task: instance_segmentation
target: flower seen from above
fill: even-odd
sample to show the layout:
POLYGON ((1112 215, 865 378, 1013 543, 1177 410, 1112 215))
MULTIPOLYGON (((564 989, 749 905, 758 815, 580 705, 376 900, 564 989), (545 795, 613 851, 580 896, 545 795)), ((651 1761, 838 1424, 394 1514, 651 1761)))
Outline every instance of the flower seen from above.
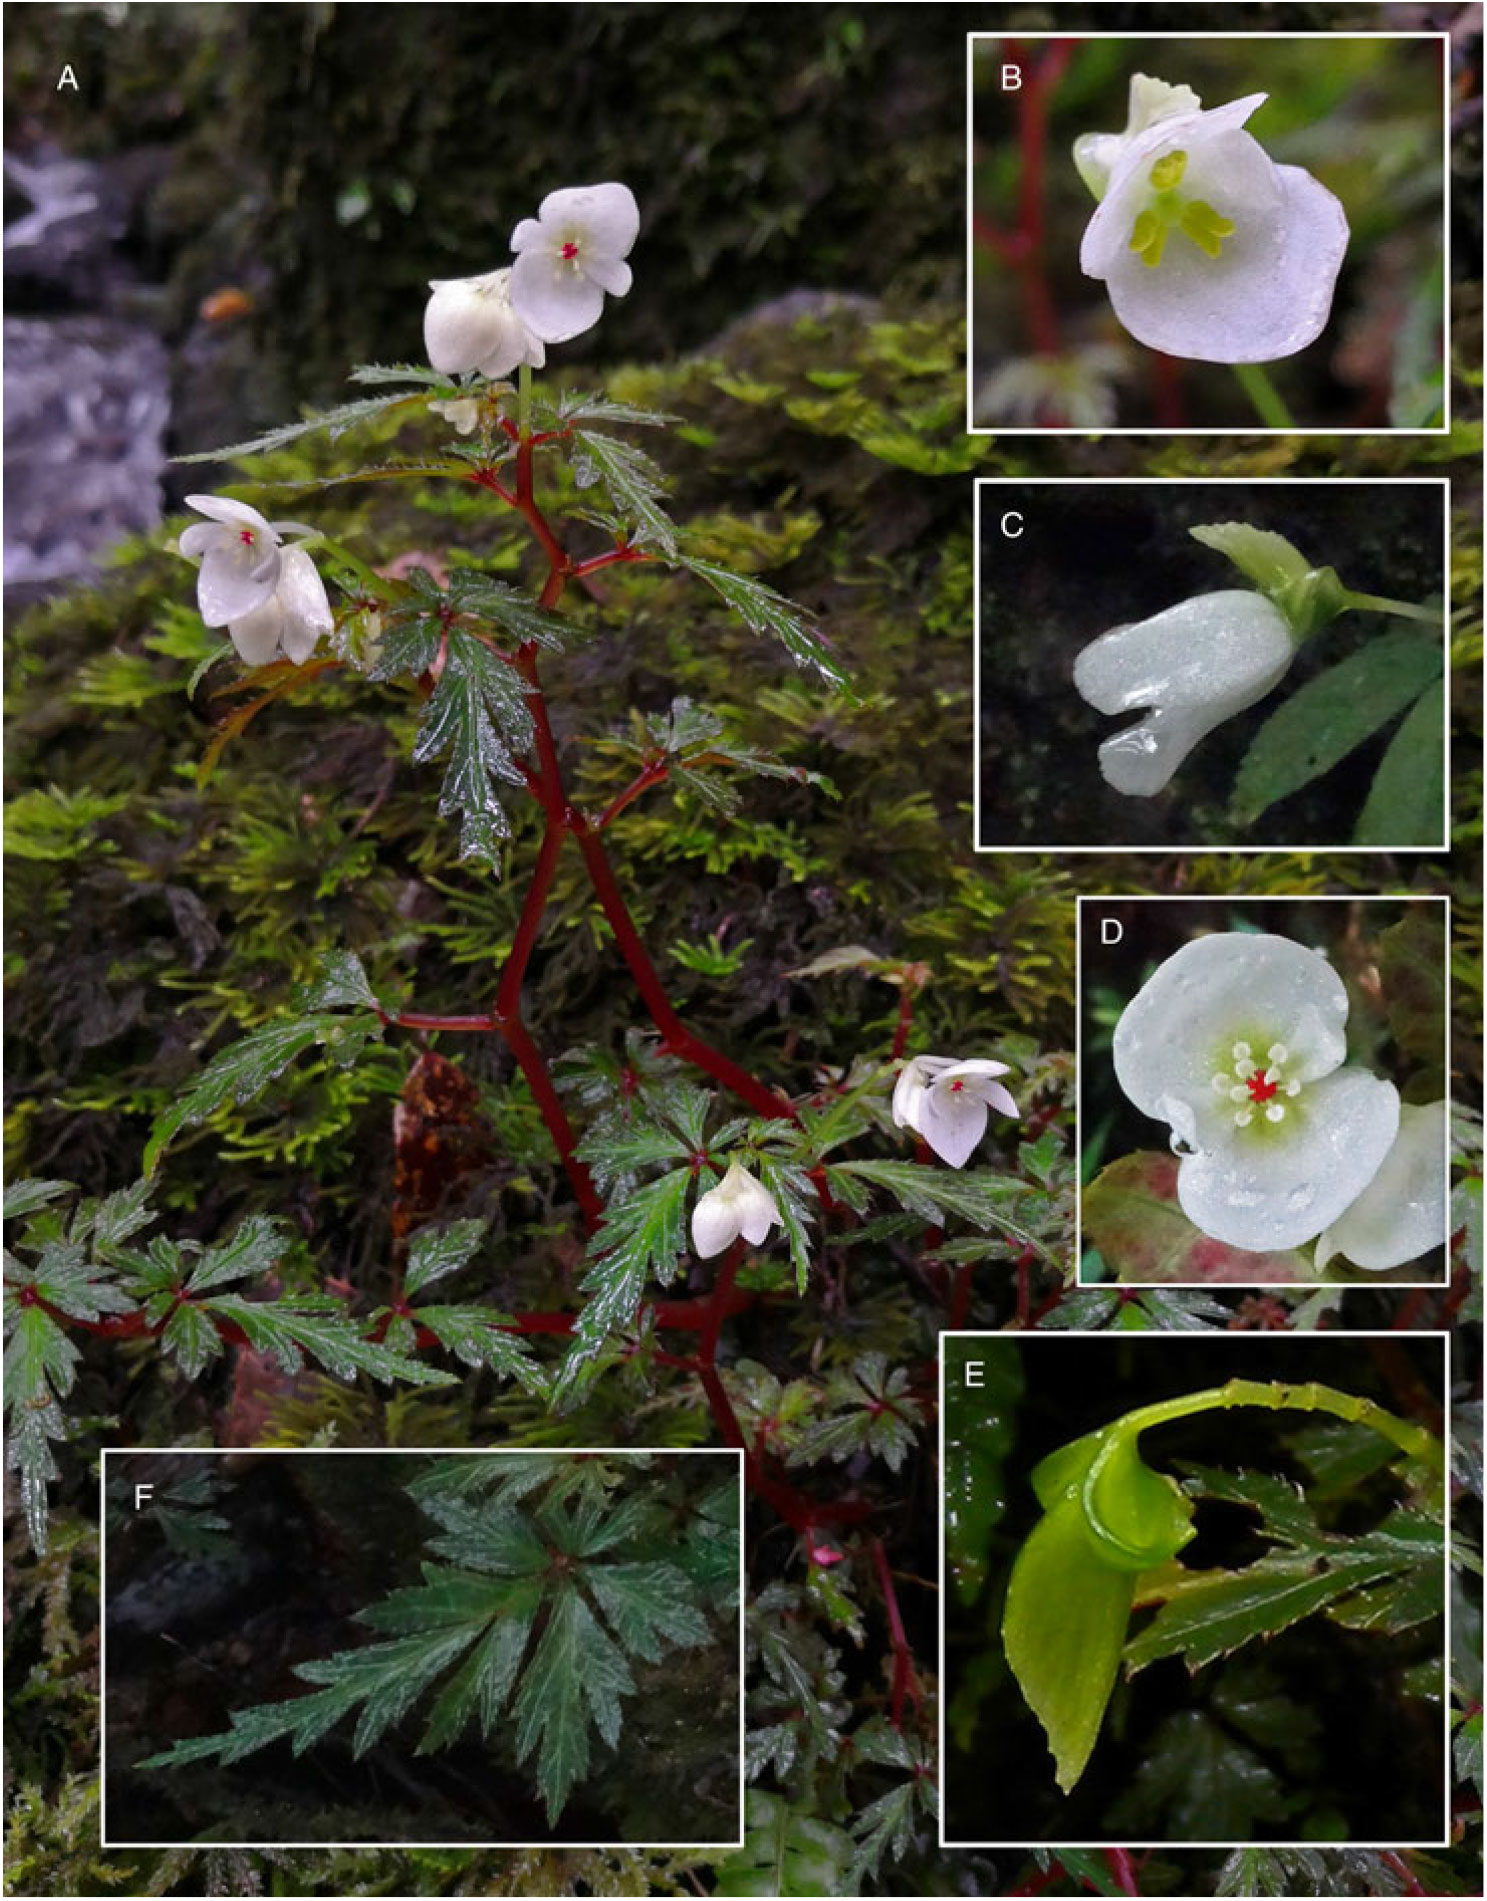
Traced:
POLYGON ((1129 117, 1125 133, 1087 135, 1076 143, 1074 160, 1099 203, 1084 233, 1079 259, 1085 275, 1105 281, 1117 318, 1136 340, 1173 356, 1220 363, 1262 363, 1292 355, 1317 338, 1330 316, 1333 292, 1349 239, 1348 221, 1339 200, 1304 169, 1274 163, 1244 125, 1269 96, 1259 92, 1206 112, 1192 90, 1136 75, 1131 82, 1129 117))
POLYGON ((1282 936, 1232 932, 1196 938, 1162 963, 1122 1014, 1114 1036, 1114 1068, 1121 1089, 1143 1113, 1170 1126, 1172 1148, 1179 1154, 1178 1199, 1185 1214, 1203 1233, 1241 1250, 1260 1252, 1298 1247, 1335 1223, 1379 1173, 1400 1125, 1399 1099, 1394 1085, 1345 1062, 1348 1000, 1344 982, 1321 954, 1282 936))
POLYGON ((1314 1264, 1320 1273, 1334 1256, 1342 1255, 1357 1268, 1380 1271, 1405 1264, 1442 1245, 1446 1238, 1447 1192, 1446 1137, 1446 1104, 1443 1100, 1427 1105, 1402 1105, 1397 1136, 1379 1170, 1362 1194, 1319 1235, 1314 1264))
POLYGON ((424 341, 429 360, 434 368, 451 374, 478 371, 490 379, 504 378, 520 366, 542 367, 545 360, 544 345, 514 307, 511 288, 513 272, 509 266, 477 277, 430 281, 432 293, 424 314, 424 341))
POLYGON ((891 1102, 894 1124, 920 1135, 936 1155, 954 1169, 963 1167, 986 1131, 990 1108, 1015 1118, 1019 1114, 1015 1100, 997 1078, 1008 1073, 1008 1065, 980 1058, 963 1061, 950 1057, 918 1056, 907 1061, 898 1076, 891 1102))
POLYGON ((226 627, 240 657, 250 666, 265 665, 281 652, 297 666, 308 660, 321 636, 332 631, 334 622, 324 586, 310 556, 302 548, 283 546, 283 535, 316 533, 306 525, 287 522, 270 523, 252 506, 226 497, 187 496, 187 505, 211 519, 189 526, 179 538, 180 553, 200 560, 197 589, 199 611, 207 627, 226 627))
POLYGON ((639 213, 635 198, 626 185, 613 182, 554 191, 543 199, 536 219, 523 219, 512 233, 511 248, 517 255, 512 271, 511 296, 517 312, 534 333, 548 342, 568 341, 599 321, 605 293, 622 297, 631 288, 632 274, 626 260, 639 232, 639 213))
POLYGON ((1115 714, 1149 709, 1138 724, 1104 741, 1098 750, 1101 774, 1118 793, 1149 798, 1161 791, 1198 741, 1222 722, 1260 700, 1278 684, 1290 666, 1296 643, 1284 614, 1262 594, 1247 590, 1223 590, 1188 599, 1141 621, 1116 627, 1083 649, 1074 663, 1074 687, 1099 712, 1115 714))
POLYGON ((731 1162, 721 1182, 700 1196, 693 1211, 691 1230, 694 1249, 699 1257, 706 1260, 722 1252, 740 1237, 757 1246, 766 1240, 772 1227, 783 1224, 774 1196, 737 1162, 731 1162))

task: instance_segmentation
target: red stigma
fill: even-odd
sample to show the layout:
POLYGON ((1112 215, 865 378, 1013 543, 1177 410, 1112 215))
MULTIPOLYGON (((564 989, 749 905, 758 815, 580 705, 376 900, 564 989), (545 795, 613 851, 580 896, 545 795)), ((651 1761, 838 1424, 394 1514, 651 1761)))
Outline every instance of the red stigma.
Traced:
POLYGON ((568 241, 561 246, 561 257, 566 261, 570 261, 578 255, 578 247, 576 243, 568 241))
POLYGON ((950 1089, 952 1093, 961 1092, 964 1088, 964 1083, 963 1079, 956 1079, 951 1082, 950 1089))
POLYGON ((1279 1086, 1278 1082, 1268 1081, 1264 1070, 1258 1070, 1247 1079, 1247 1086, 1251 1100, 1256 1103, 1265 1103, 1277 1094, 1279 1086))
POLYGON ((254 532, 249 529, 245 528, 240 531, 240 540, 246 545, 251 547, 254 543, 254 532))

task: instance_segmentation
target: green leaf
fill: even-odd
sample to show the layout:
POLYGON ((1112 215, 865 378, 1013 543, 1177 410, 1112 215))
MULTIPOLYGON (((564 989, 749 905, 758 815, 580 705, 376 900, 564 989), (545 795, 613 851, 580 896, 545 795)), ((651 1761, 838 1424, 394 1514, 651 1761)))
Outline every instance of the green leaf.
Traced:
POLYGON ((373 991, 360 958, 353 952, 340 949, 329 949, 319 953, 319 974, 295 994, 295 1006, 306 1013, 343 1009, 366 1009, 375 1011, 380 1007, 379 1000, 373 991))
POLYGON ((1275 1771, 1246 1742, 1231 1734, 1204 1709, 1176 1711, 1159 1726, 1149 1750, 1108 1816, 1111 1827, 1130 1831, 1132 1839, 1148 1836, 1164 1840, 1242 1840, 1286 1820, 1293 1808, 1275 1771))
POLYGON ((175 1306, 160 1338, 162 1349, 175 1357, 185 1378, 195 1381, 211 1360, 223 1353, 223 1343, 217 1329, 201 1308, 189 1301, 183 1301, 175 1306))
POLYGON ((649 1278, 654 1277, 664 1285, 674 1278, 685 1242, 684 1211, 692 1180, 690 1166, 672 1171, 631 1191, 609 1208, 603 1225, 590 1243, 590 1263, 580 1288, 589 1297, 578 1318, 561 1380, 568 1383, 583 1364, 594 1357, 612 1332, 633 1324, 649 1278))
POLYGON ((1444 842, 1446 823, 1444 779, 1444 695, 1428 688, 1409 712, 1383 755, 1353 834, 1353 845, 1379 848, 1404 845, 1435 846, 1444 842))
POLYGON ((831 1459, 840 1464, 859 1453, 882 1458, 896 1474, 914 1447, 923 1409, 911 1394, 908 1372, 901 1368, 890 1369, 883 1353, 868 1353, 855 1360, 850 1374, 835 1374, 828 1381, 823 1399, 831 1415, 808 1424, 786 1459, 792 1465, 831 1459))
MULTIPOLYGON (((1031 1246, 1046 1262, 1062 1271, 1061 1262, 1031 1228, 1008 1213, 1008 1204, 1038 1205, 1043 1200, 1039 1192, 1021 1180, 974 1169, 959 1172, 912 1163, 851 1161, 827 1167, 828 1184, 835 1194, 838 1181, 862 1180, 884 1187, 909 1213, 938 1226, 954 1213, 982 1230, 1000 1232, 1024 1246, 1031 1246)), ((851 1201, 850 1189, 841 1198, 851 1201)))
POLYGON ((777 639, 797 664, 814 669, 846 697, 853 699, 847 673, 815 631, 808 624, 803 610, 754 577, 737 574, 717 563, 679 551, 670 557, 675 565, 683 567, 708 583, 754 632, 777 639))
POLYGON ((323 1015, 283 1018, 253 1032, 214 1057, 195 1083, 154 1120, 142 1162, 146 1176, 152 1175, 162 1151, 182 1127, 200 1122, 230 1102, 247 1103, 304 1051, 317 1045, 326 1047, 334 1060, 343 1067, 353 1063, 369 1039, 380 1034, 382 1026, 376 1016, 323 1015))
POLYGON ((334 440, 354 425, 402 406, 413 404, 422 406, 428 401, 423 392, 401 390, 385 396, 360 399, 312 415, 300 422, 281 426, 252 439, 206 451, 171 458, 174 463, 185 464, 234 460, 276 449, 310 434, 327 431, 334 440))
POLYGON ((558 1584, 546 1628, 515 1702, 517 1760, 523 1762, 536 1753, 536 1774, 551 1822, 561 1813, 573 1786, 587 1774, 590 1760, 589 1720, 612 1747, 618 1742, 621 1726, 620 1698, 634 1692, 634 1681, 621 1653, 602 1630, 585 1601, 569 1583, 558 1584))
POLYGON ((785 1798, 754 1788, 747 1796, 745 1846, 717 1863, 714 1893, 728 1897, 801 1896, 851 1896, 860 1891, 851 1869, 857 1851, 851 1838, 842 1830, 792 1806, 785 1798))
POLYGON ((204 1310, 238 1324, 255 1350, 272 1354, 286 1374, 299 1372, 308 1356, 340 1379, 349 1379, 360 1370, 376 1379, 428 1386, 455 1384, 455 1375, 426 1366, 367 1338, 338 1302, 296 1296, 272 1302, 252 1302, 239 1295, 221 1295, 202 1303, 204 1310))
MULTIPOLYGON (((1284 1504, 1275 1481, 1256 1474, 1236 1475, 1195 1468, 1208 1495, 1262 1506, 1265 1531, 1294 1548, 1271 1553, 1237 1572, 1192 1573, 1177 1583, 1152 1622, 1126 1645, 1125 1665, 1132 1674, 1161 1657, 1180 1653, 1194 1669, 1256 1638, 1271 1636, 1311 1614, 1332 1608, 1370 1584, 1423 1571, 1432 1575, 1436 1610, 1443 1609, 1442 1528, 1436 1521, 1397 1511, 1373 1531, 1349 1539, 1321 1532, 1302 1503, 1284 1504)), ((1382 1618, 1391 1613, 1375 1607, 1382 1618)))
MULTIPOLYGON (((463 1220, 442 1226, 421 1228, 411 1239, 402 1289, 406 1298, 411 1298, 432 1282, 464 1267, 476 1251, 486 1231, 486 1221, 477 1218, 463 1220)), ((418 1317, 427 1324, 424 1314, 418 1317)))
POLYGON ((561 616, 539 606, 530 594, 523 593, 476 570, 454 570, 450 576, 448 597, 458 610, 484 616, 521 645, 533 643, 558 652, 574 632, 573 625, 561 616))
POLYGON ((75 1184, 66 1181, 54 1180, 26 1179, 9 1184, 4 1191, 3 1218, 7 1220, 25 1215, 75 1190, 75 1184))
POLYGON ((676 551, 676 528, 658 502, 664 491, 664 478, 649 454, 622 439, 582 429, 572 431, 572 467, 579 490, 601 484, 620 518, 632 526, 635 545, 659 548, 670 558, 676 551))
POLYGON ((550 1384, 541 1366, 532 1359, 528 1346, 515 1334, 501 1331, 501 1323, 508 1318, 484 1306, 419 1306, 415 1311, 416 1323, 432 1332, 443 1346, 468 1366, 484 1366, 504 1378, 513 1378, 527 1391, 544 1398, 550 1384))
POLYGON ((359 385, 378 385, 394 383, 417 383, 432 388, 442 388, 452 395, 456 394, 456 386, 448 374, 423 365, 401 364, 388 365, 369 364, 355 366, 346 380, 359 385))
POLYGON ((588 1568, 584 1578, 601 1612, 626 1649, 650 1661, 658 1661, 668 1648, 707 1644, 711 1631, 696 1604, 692 1585, 683 1571, 666 1562, 597 1564, 588 1568))
POLYGON ((510 826, 493 784, 498 780, 521 786, 526 781, 512 754, 523 752, 531 743, 532 727, 522 682, 507 664, 466 631, 450 629, 445 668, 428 703, 412 755, 421 763, 449 753, 439 804, 440 814, 463 813, 460 858, 478 857, 498 867, 499 857, 496 841, 509 835, 510 826))
POLYGON ((811 1251, 808 1225, 814 1221, 815 1195, 803 1168, 762 1150, 757 1156, 760 1180, 775 1199, 795 1270, 797 1291, 803 1296, 807 1289, 811 1266, 811 1251))
POLYGON ((589 396, 577 391, 566 391, 561 394, 551 416, 552 423, 559 427, 581 421, 606 421, 645 427, 665 427, 678 419, 665 413, 596 395, 589 396))
POLYGON ((274 1221, 257 1214, 243 1222, 228 1243, 205 1253, 191 1272, 185 1286, 186 1293, 194 1297, 230 1281, 267 1274, 283 1253, 286 1243, 274 1221))
MULTIPOLYGON (((1387 633, 1373 639, 1355 654, 1310 680, 1280 706, 1256 735, 1239 769, 1230 803, 1234 824, 1247 827, 1269 807, 1330 770, 1371 735, 1410 706, 1442 671, 1443 659, 1441 644, 1412 633, 1387 633)), ((1429 835, 1415 837, 1391 836, 1389 844, 1439 844, 1439 812, 1429 835)))
POLYGON ((1253 1284, 1257 1282, 1305 1283, 1316 1278, 1310 1259, 1299 1250, 1256 1252, 1238 1249, 1203 1233, 1184 1214, 1177 1200, 1178 1158, 1168 1152, 1136 1151, 1110 1164, 1084 1189, 1081 1200, 1081 1227, 1084 1244, 1095 1247, 1118 1280, 1130 1284, 1189 1282, 1253 1284))

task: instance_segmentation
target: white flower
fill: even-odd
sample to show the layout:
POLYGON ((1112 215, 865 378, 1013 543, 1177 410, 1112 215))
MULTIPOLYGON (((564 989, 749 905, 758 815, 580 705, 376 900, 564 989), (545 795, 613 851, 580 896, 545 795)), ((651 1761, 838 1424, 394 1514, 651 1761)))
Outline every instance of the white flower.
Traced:
POLYGON ((625 296, 632 284, 631 268, 624 261, 639 234, 639 211, 633 194, 621 183, 604 184, 553 191, 542 200, 537 219, 523 219, 512 233, 511 248, 517 255, 512 271, 511 296, 518 314, 536 335, 551 343, 581 335, 600 319, 605 294, 625 296))
POLYGON ((477 370, 490 379, 501 379, 522 364, 542 368, 546 356, 541 337, 535 336, 513 307, 511 291, 512 269, 508 267, 480 276, 450 280, 430 280, 431 295, 424 314, 425 350, 434 369, 453 374, 477 370))
POLYGON ((1119 344, 1097 342, 1056 357, 1038 356, 1008 359, 989 375, 976 389, 976 422, 1036 426, 1052 416, 1062 425, 1075 429, 1099 429, 1114 424, 1118 410, 1113 383, 1129 376, 1134 368, 1131 351, 1119 344))
POLYGON ((741 1236, 756 1246, 766 1239, 772 1226, 783 1225, 776 1202, 767 1189, 736 1162, 731 1162, 720 1184, 699 1197, 693 1213, 691 1228, 694 1250, 703 1260, 715 1256, 741 1236))
POLYGON ((431 412, 438 415, 460 434, 465 435, 473 433, 479 424, 481 405, 478 399, 472 397, 441 401, 431 399, 428 406, 431 412))
POLYGON ((1195 744, 1220 723, 1266 696, 1288 671, 1296 646, 1285 615, 1265 596, 1248 590, 1224 590, 1191 598, 1142 621, 1116 627, 1084 648, 1075 661, 1073 681, 1082 698, 1108 715, 1151 708, 1140 723, 1105 741, 1098 750, 1102 775, 1118 792, 1147 798, 1161 791, 1195 744))
POLYGON ((954 1168, 962 1168, 985 1133, 990 1106, 1014 1118, 1018 1113, 1014 1099, 1002 1084, 992 1079, 1008 1073, 1008 1066, 991 1060, 920 1056, 907 1061, 896 1080, 891 1110, 895 1125, 917 1132, 940 1158, 954 1168))
POLYGON ((1175 356, 1222 363, 1265 362, 1293 354, 1313 341, 1326 323, 1350 231, 1342 206, 1332 193, 1298 166, 1276 165, 1243 126, 1269 95, 1258 93, 1206 112, 1187 88, 1168 88, 1137 74, 1131 85, 1130 121, 1123 135, 1089 135, 1076 144, 1076 163, 1100 202, 1084 234, 1079 261, 1086 275, 1105 281, 1116 315, 1137 341, 1175 356))
POLYGON ((201 558, 197 587, 199 610, 207 627, 225 626, 241 658, 250 666, 267 664, 280 650, 298 666, 308 659, 321 635, 332 632, 334 623, 324 586, 309 555, 303 549, 281 545, 285 533, 314 534, 314 529, 292 522, 269 523, 256 509, 228 497, 187 496, 187 505, 211 519, 187 527, 178 543, 182 555, 201 558))
POLYGON ((1397 1137, 1378 1172, 1359 1197, 1319 1235, 1314 1263, 1319 1273, 1335 1255, 1342 1254, 1357 1268, 1381 1270, 1404 1264, 1442 1244, 1446 1237, 1447 1178, 1446 1159, 1446 1103, 1441 1101, 1429 1105, 1402 1105, 1397 1137))
POLYGON ((1239 1249, 1261 1252, 1298 1246, 1335 1222, 1377 1175, 1400 1126, 1397 1090, 1358 1066, 1343 1067, 1348 999, 1343 981, 1320 954, 1284 937, 1237 932, 1212 934, 1189 942, 1161 965, 1119 1018, 1114 1040, 1114 1067, 1120 1087, 1142 1112, 1171 1126, 1173 1149, 1181 1155, 1177 1197, 1188 1218, 1204 1233, 1239 1249))

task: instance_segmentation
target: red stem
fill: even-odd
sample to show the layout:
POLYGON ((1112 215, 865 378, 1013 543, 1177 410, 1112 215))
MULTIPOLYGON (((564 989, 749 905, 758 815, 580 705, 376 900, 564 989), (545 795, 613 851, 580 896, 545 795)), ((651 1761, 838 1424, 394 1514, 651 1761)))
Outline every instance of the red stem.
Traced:
POLYGON ((1394 1851, 1381 1851, 1380 1860, 1387 1865, 1401 1882, 1406 1893, 1423 1897, 1427 1892, 1401 1855, 1394 1851))
POLYGON ((904 1629, 886 1552, 880 1539, 872 1538, 871 1545, 874 1565, 883 1594, 893 1654, 893 1669, 891 1689, 891 1719, 895 1728, 901 1728, 905 1695, 911 1696, 917 1708, 921 1703, 921 1695, 914 1672, 912 1654, 904 1629))
POLYGON ((1112 1848, 1102 1851, 1120 1892, 1128 1896, 1137 1896, 1141 1893, 1136 1880, 1134 1866, 1129 1851, 1119 1848, 1112 1848))

